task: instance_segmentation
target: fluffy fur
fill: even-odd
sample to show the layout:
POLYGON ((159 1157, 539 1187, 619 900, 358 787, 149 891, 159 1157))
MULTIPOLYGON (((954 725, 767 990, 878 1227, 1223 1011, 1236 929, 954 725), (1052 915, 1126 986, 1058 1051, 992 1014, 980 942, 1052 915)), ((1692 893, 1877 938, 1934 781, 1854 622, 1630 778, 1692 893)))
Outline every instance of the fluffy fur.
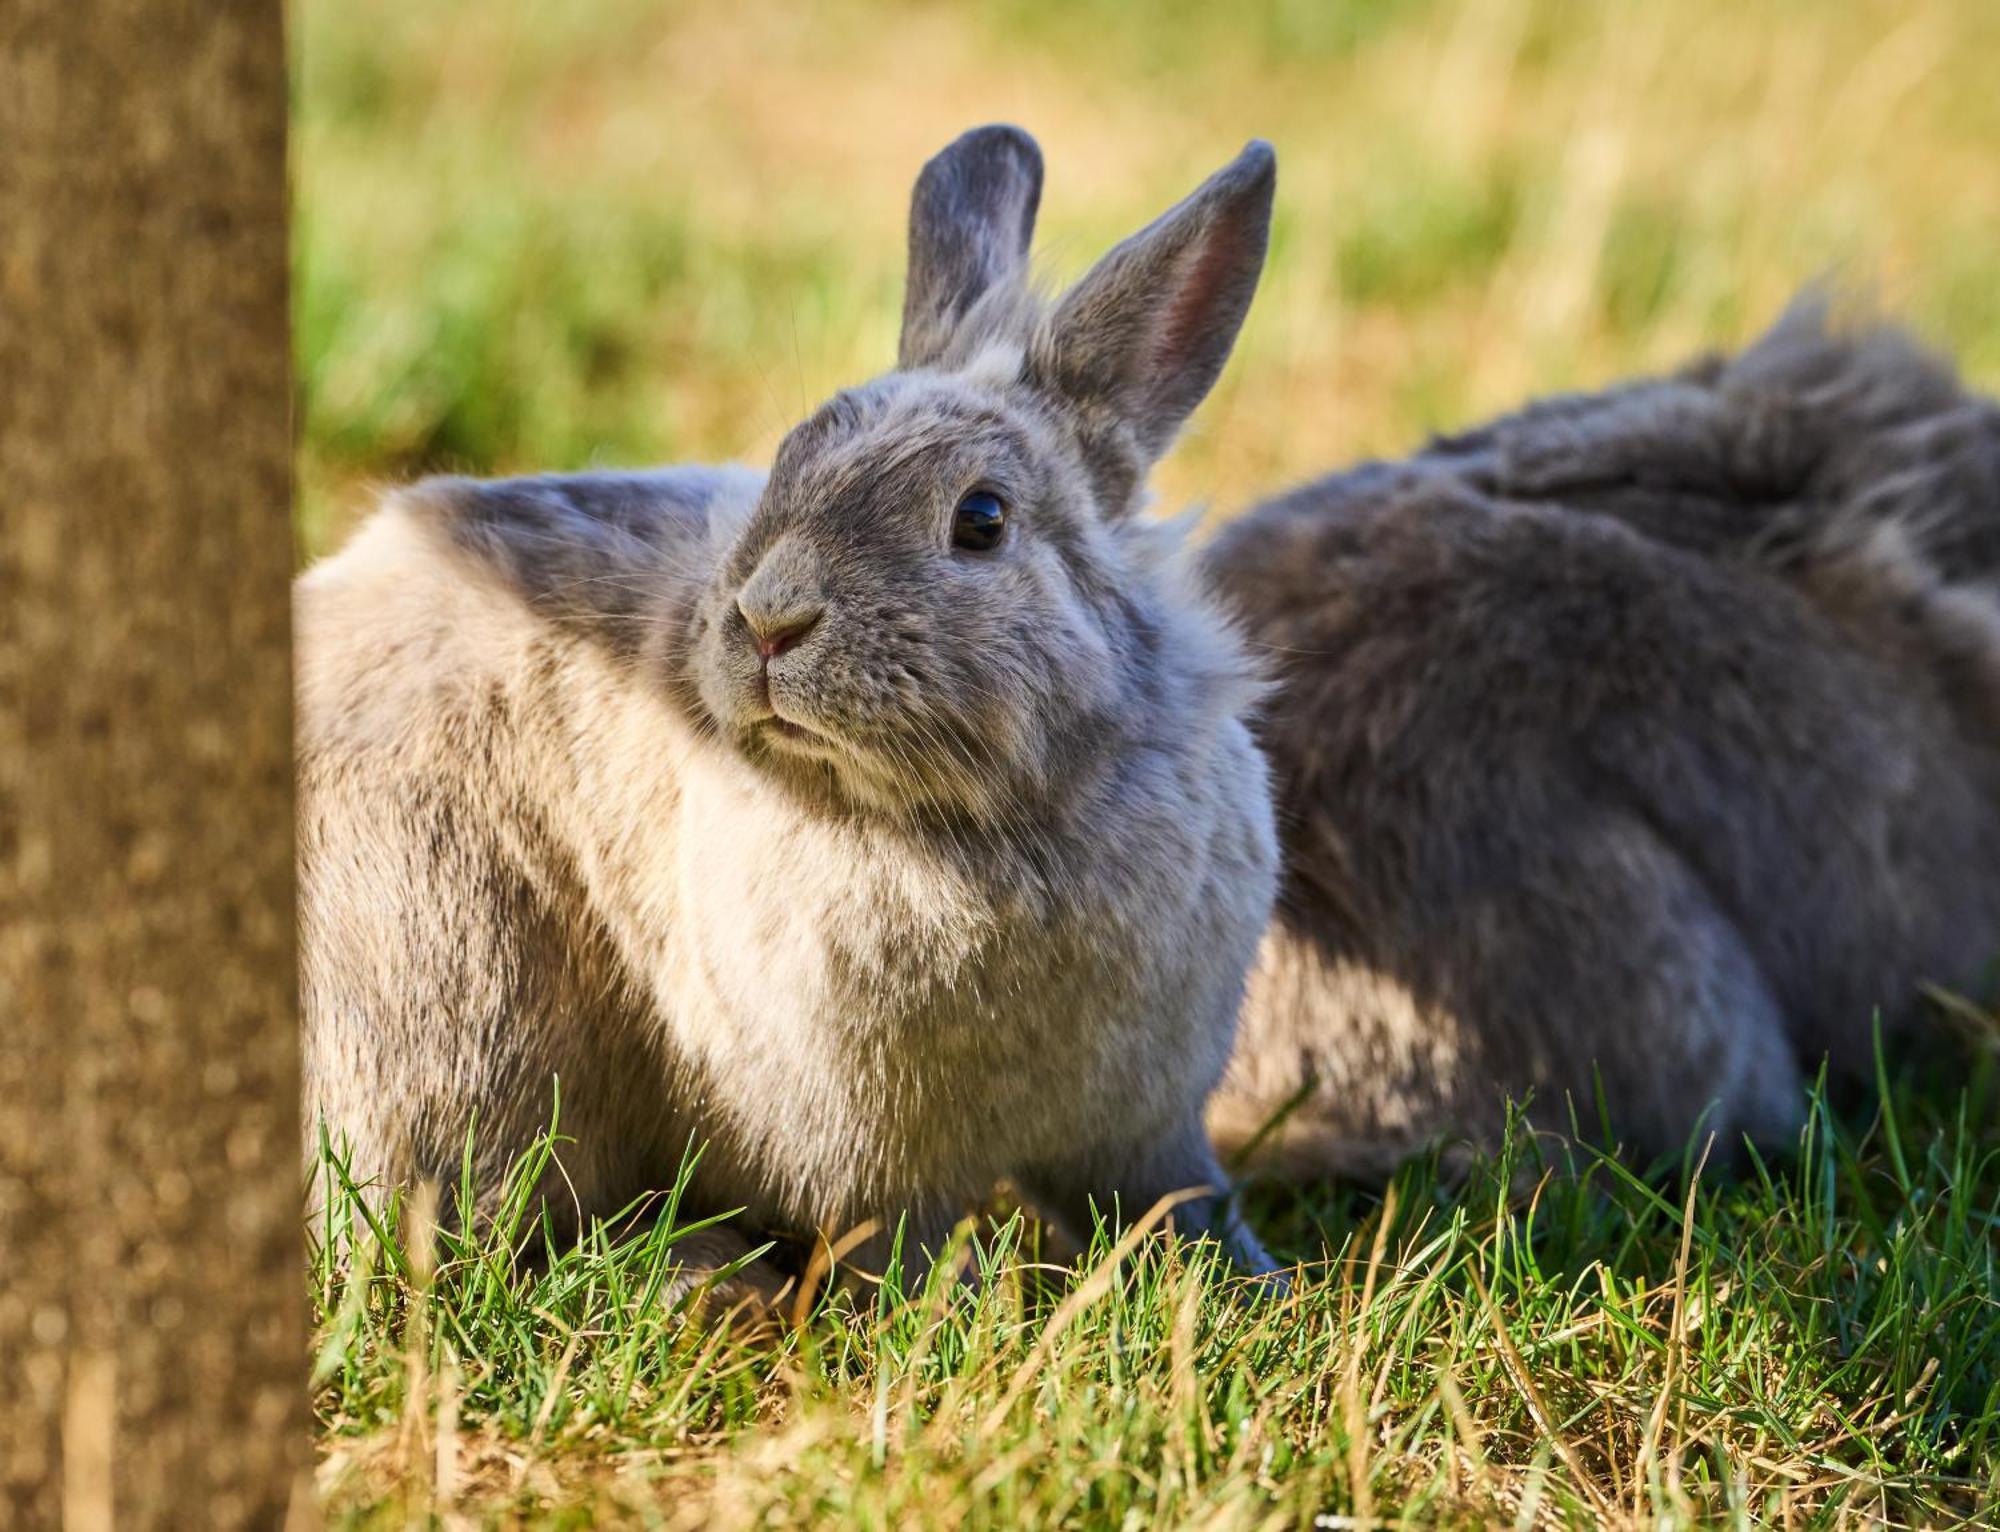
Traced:
POLYGON ((1044 310, 1023 281, 1041 163, 1026 135, 995 127, 966 135, 925 168, 912 207, 909 298, 898 371, 834 398, 787 437, 769 474, 711 469, 425 484, 401 493, 298 588, 307 1093, 310 1108, 381 1187, 455 1174, 474 1117, 482 1187, 544 1126, 561 1080, 562 1174, 543 1189, 558 1215, 601 1215, 670 1180, 690 1142, 707 1144, 694 1189, 697 1210, 744 1209, 747 1227, 805 1234, 909 1217, 909 1247, 929 1246, 1002 1176, 1079 1232, 1095 1205, 1136 1215, 1166 1192, 1207 1187, 1180 1215, 1258 1271, 1270 1261, 1228 1207, 1200 1111, 1228 1056, 1242 985, 1274 893, 1276 855, 1265 770, 1243 720, 1257 692, 1251 665, 1167 533, 1129 516, 1144 472, 1220 369, 1262 264, 1274 169, 1257 145, 1044 310), (974 489, 1006 503, 1008 531, 991 553, 953 547, 954 509, 974 489))
POLYGON ((1260 730, 1278 782, 1286 871, 1280 909, 1254 974, 1237 1056, 1213 1112, 1218 1137, 1239 1146, 1291 1101, 1304 1098, 1264 1146, 1296 1170, 1373 1172, 1441 1134, 1490 1137, 1505 1093, 1539 1098, 1538 1121, 1596 1131, 1600 1085, 1614 1134, 1643 1153, 1676 1147, 1704 1116, 1724 1142, 1785 1139, 1800 1114, 1802 1073, 1865 1069, 1875 1015, 1902 1026, 1924 982, 1978 988, 2000 939, 2000 413, 1893 330, 1838 331, 1808 302, 1744 355, 1594 395, 1552 400, 1393 464, 1365 465, 1263 504, 1220 535, 1208 563, 1286 679, 1260 730))

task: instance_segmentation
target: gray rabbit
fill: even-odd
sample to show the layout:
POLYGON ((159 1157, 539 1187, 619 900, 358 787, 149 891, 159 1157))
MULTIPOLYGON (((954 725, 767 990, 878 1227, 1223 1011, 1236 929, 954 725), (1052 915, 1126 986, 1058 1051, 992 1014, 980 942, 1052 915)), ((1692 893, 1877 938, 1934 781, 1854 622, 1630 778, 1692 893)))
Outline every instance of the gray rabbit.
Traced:
POLYGON ((1802 1072, 1866 1070, 1875 1015, 1906 1027, 1923 982, 1976 988, 2000 946, 2000 412, 1890 329, 1838 330, 1809 302, 1743 355, 1668 378, 1545 403, 1414 456, 1334 475, 1253 509, 1215 539, 1207 563, 1284 679, 1260 727, 1277 783, 1286 864, 1279 911, 1254 973, 1233 1069, 1211 1112, 1217 1135, 1296 1171, 1374 1174, 1435 1137, 1492 1138, 1505 1094, 1537 1097, 1537 1122, 1598 1132, 1599 1089, 1613 1135, 1642 1155, 1676 1148, 1704 1120, 1725 1145, 1786 1139, 1803 1108, 1802 1072))
MULTIPOLYGON (((690 1141, 707 1144, 695 1184, 699 1210, 743 1209, 747 1229, 809 1232, 908 1218, 906 1248, 929 1250, 1003 1176, 1076 1232, 1096 1207, 1136 1216, 1166 1192, 1207 1187, 1176 1215, 1258 1272, 1271 1261, 1230 1209, 1201 1108, 1226 1064, 1245 975, 1270 912, 1278 863, 1265 768, 1245 723, 1261 682, 1174 533, 1136 515, 1147 471, 1218 376, 1264 263, 1275 171, 1268 146, 1245 152, 1049 305, 1025 281, 1042 162, 1025 134, 994 126, 966 134, 926 165, 913 196, 908 287, 898 369, 832 399, 786 437, 767 476, 735 468, 424 483, 400 493, 298 588, 305 1059, 309 1113, 380 1187, 433 1175, 451 1185, 475 1114, 479 1180, 487 1188, 548 1119, 558 1077, 566 1148, 542 1190, 556 1214, 606 1214, 672 1178, 690 1141)), ((734 1235, 708 1243, 717 1262, 745 1248, 734 1235)))

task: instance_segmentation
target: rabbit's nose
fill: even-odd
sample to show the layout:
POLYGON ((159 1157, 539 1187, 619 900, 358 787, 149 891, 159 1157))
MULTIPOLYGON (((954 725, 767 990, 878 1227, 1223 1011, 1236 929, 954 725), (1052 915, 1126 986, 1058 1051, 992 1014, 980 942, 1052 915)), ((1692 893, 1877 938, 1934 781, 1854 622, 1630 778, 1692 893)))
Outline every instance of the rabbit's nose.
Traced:
POLYGON ((779 613, 759 611, 747 606, 739 599, 738 605, 759 655, 766 662, 798 644, 816 627, 823 615, 823 607, 794 607, 779 613))

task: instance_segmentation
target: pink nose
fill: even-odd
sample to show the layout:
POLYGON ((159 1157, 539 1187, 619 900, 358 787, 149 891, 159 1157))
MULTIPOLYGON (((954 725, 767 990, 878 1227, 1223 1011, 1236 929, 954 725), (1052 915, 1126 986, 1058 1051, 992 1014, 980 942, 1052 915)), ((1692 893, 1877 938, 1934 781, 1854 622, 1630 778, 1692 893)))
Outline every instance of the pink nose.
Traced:
POLYGON ((758 654, 767 663, 804 639, 818 623, 822 614, 818 611, 789 613, 779 618, 753 618, 746 612, 745 619, 758 654))

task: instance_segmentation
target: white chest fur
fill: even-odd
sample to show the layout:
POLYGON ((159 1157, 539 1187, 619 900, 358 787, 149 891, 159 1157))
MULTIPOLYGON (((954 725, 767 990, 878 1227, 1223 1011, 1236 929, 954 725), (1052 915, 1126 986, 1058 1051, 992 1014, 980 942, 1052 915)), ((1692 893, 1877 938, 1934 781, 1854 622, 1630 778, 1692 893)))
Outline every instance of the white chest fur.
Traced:
POLYGON ((988 1183, 1050 1132, 1049 1090, 1089 1068, 1090 1004, 1067 1004, 1072 1022, 1050 1032, 1046 999, 1078 988, 1066 978, 1035 982, 1052 958, 1040 918, 1001 903, 975 874, 889 828, 808 809, 734 753, 649 705, 629 725, 653 733, 652 773, 584 774, 579 797, 591 804, 589 876, 671 1061, 666 1087, 700 1134, 726 1148, 715 1160, 755 1173, 730 1176, 733 1195, 791 1218, 825 1217, 945 1182, 988 1183))
POLYGON ((670 1104, 731 1168, 726 1196, 789 1221, 814 1223, 949 1190, 970 1198, 1029 1162, 1130 1133, 1187 1108, 1220 1070, 1235 989, 1261 912, 1218 890, 1252 889, 1259 876, 1216 864, 1248 839, 1255 862, 1269 855, 1261 805, 1193 804, 1177 787, 1132 822, 1145 828, 1130 838, 1037 839, 1037 855, 1056 860, 1054 887, 1005 847, 978 855, 877 822, 806 806, 720 741, 698 734, 661 701, 624 691, 617 738, 571 741, 587 875, 663 1044, 670 1104))

